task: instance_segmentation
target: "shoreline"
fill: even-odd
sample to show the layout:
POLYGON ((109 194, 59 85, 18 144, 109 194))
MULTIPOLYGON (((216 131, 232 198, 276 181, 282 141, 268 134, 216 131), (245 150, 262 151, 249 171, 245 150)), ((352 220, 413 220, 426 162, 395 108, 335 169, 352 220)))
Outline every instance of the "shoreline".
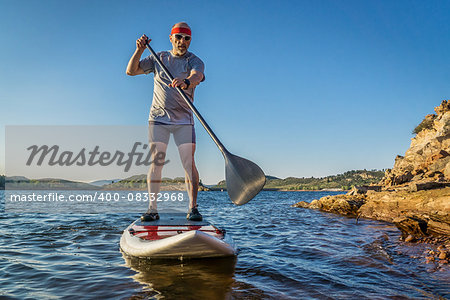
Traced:
POLYGON ((351 190, 334 189, 330 189, 314 190, 299 190, 281 189, 277 189, 273 191, 291 192, 347 192, 351 190))

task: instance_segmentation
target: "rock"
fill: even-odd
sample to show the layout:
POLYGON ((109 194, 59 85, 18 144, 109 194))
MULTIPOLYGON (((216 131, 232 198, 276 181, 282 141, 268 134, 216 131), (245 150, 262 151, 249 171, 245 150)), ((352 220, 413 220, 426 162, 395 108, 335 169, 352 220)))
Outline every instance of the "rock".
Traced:
POLYGON ((444 100, 441 105, 435 108, 436 115, 427 115, 422 123, 428 123, 411 141, 410 147, 406 152, 404 156, 397 156, 393 169, 386 171, 385 176, 380 183, 385 186, 391 186, 400 185, 417 178, 413 177, 426 172, 428 176, 436 172, 442 173, 446 181, 450 181, 450 166, 448 166, 450 161, 450 111, 448 108, 450 101, 444 100))
POLYGON ((434 109, 437 115, 441 115, 448 111, 450 111, 450 100, 446 100, 442 101, 441 105, 437 107, 434 109))
POLYGON ((381 192, 381 186, 371 186, 365 185, 363 186, 355 186, 346 194, 348 195, 352 195, 365 194, 369 191, 381 192))
MULTIPOLYGON (((445 214, 445 209, 441 211, 437 211, 435 214, 429 215, 427 221, 427 225, 428 233, 432 235, 439 236, 449 236, 450 234, 450 216, 446 212, 445 214)), ((449 207, 450 203, 447 199, 447 207, 448 205, 449 207)), ((440 199, 436 199, 433 201, 438 202, 439 200, 440 199)), ((445 202, 445 199, 441 200, 445 202)), ((445 188, 448 189, 450 188, 445 188)))
POLYGON ((428 190, 432 189, 443 188, 447 186, 450 186, 450 183, 444 182, 438 182, 430 181, 432 182, 418 183, 413 183, 409 184, 409 191, 412 192, 416 192, 422 190, 428 190))
MULTIPOLYGON (((428 172, 428 173, 432 174, 437 172, 443 174, 444 171, 446 167, 450 162, 450 155, 449 157, 447 152, 447 156, 443 158, 441 158, 435 161, 433 161, 427 166, 428 172)), ((445 151, 441 150, 441 152, 445 152, 446 153, 445 151)))
POLYGON ((426 256, 427 263, 431 261, 434 261, 436 259, 432 256, 428 256, 427 258, 426 256))
POLYGON ((335 196, 327 196, 322 198, 318 200, 313 200, 308 206, 302 201, 294 205, 296 207, 303 207, 313 209, 318 209, 322 211, 340 214, 350 216, 357 217, 358 209, 365 203, 365 196, 363 195, 354 196, 344 195, 339 195, 335 196))
POLYGON ((444 251, 445 250, 445 246, 443 245, 441 245, 437 247, 437 250, 440 251, 444 251))
POLYGON ((416 239, 411 235, 408 235, 406 239, 405 238, 405 242, 412 242, 416 239))
MULTIPOLYGON (((341 195, 341 197, 327 197, 326 202, 330 204, 327 208, 329 212, 336 213, 343 215, 356 217, 358 214, 358 210, 365 200, 364 196, 351 196, 349 197, 345 195, 341 195)), ((322 202, 323 205, 321 210, 324 210, 325 206, 322 202)))
MULTIPOLYGON (((301 201, 297 203, 291 206, 295 207, 308 208, 309 208, 310 204, 304 201, 301 201)), ((312 201, 316 201, 318 200, 314 200, 312 201)))
POLYGON ((321 202, 320 204, 319 200, 314 200, 309 204, 309 208, 314 209, 320 209, 321 207, 321 202))
POLYGON ((424 174, 422 173, 417 175, 416 175, 413 177, 411 181, 413 182, 422 180, 424 178, 424 174))
POLYGON ((352 208, 348 201, 347 201, 343 199, 336 199, 338 200, 334 201, 330 209, 330 211, 336 213, 344 215, 354 215, 353 211, 352 213, 352 208))
POLYGON ((443 171, 444 177, 446 178, 450 178, 450 163, 448 163, 445 167, 443 171))
POLYGON ((448 260, 440 260, 439 263, 442 264, 448 264, 448 260))
POLYGON ((447 254, 444 252, 440 252, 439 256, 437 257, 442 260, 443 260, 447 258, 447 254))
POLYGON ((400 174, 393 177, 392 181, 392 185, 399 185, 408 182, 414 177, 410 171, 406 171, 405 173, 400 174))
POLYGON ((406 217, 394 223, 404 234, 404 235, 409 234, 416 236, 426 236, 427 234, 427 222, 421 219, 414 217, 406 217))

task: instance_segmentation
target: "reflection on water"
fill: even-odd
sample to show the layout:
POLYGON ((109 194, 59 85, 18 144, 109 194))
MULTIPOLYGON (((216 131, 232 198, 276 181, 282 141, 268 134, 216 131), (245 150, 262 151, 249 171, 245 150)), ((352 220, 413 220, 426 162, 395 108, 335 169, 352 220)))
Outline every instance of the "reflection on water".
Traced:
POLYGON ((181 261, 177 260, 153 260, 142 258, 129 257, 122 253, 123 258, 126 266, 137 272, 132 278, 139 283, 147 286, 139 296, 168 299, 229 299, 231 296, 231 291, 234 280, 234 274, 236 262, 236 258, 234 257, 215 259, 197 259, 181 261))

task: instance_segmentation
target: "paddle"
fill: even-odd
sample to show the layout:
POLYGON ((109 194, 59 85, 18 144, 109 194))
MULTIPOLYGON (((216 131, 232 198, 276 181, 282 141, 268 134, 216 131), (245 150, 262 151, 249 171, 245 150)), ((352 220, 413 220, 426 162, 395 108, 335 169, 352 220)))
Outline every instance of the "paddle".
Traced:
MULTIPOLYGON (((225 168, 227 189, 230 199, 237 205, 242 205, 248 202, 259 193, 265 184, 265 175, 261 168, 254 163, 248 160, 232 154, 228 151, 213 132, 209 126, 181 88, 176 87, 177 90, 211 137, 223 155, 225 160, 225 168)), ((172 82, 174 78, 170 73, 167 68, 163 65, 159 58, 149 44, 147 43, 147 48, 151 53, 160 67, 161 67, 172 82)))

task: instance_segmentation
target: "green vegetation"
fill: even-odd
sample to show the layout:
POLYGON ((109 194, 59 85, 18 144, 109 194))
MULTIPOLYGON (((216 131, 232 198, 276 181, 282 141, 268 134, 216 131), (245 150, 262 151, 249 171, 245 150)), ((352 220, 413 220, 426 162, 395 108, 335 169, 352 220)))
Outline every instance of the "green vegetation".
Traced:
MULTIPOLYGON (((266 184, 264 189, 279 190, 324 190, 331 189, 348 190, 355 186, 367 185, 379 182, 384 176, 384 171, 374 170, 353 170, 342 174, 329 176, 321 178, 316 178, 312 177, 308 178, 300 178, 290 177, 283 179, 271 176, 266 176, 266 184)), ((133 176, 101 187, 92 186, 88 184, 56 179, 49 179, 31 180, 24 177, 20 177, 8 178, 8 183, 12 188, 35 189, 40 189, 44 188, 49 189, 67 188, 80 189, 133 190, 147 190, 147 178, 146 174, 133 176)), ((178 177, 173 179, 167 178, 163 178, 161 184, 162 188, 181 190, 185 189, 184 177, 178 177)), ((222 189, 226 189, 226 181, 221 181, 215 186, 211 187, 212 190, 222 189)), ((5 189, 5 176, 0 175, 0 189, 5 189)), ((208 189, 201 185, 203 191, 208 189)))
MULTIPOLYGON (((133 189, 142 190, 147 190, 147 177, 146 173, 141 175, 137 175, 121 180, 117 182, 106 185, 102 187, 103 189, 114 190, 135 190, 133 189)), ((178 186, 181 188, 185 188, 185 181, 184 177, 177 177, 173 179, 169 178, 162 178, 161 183, 161 187, 169 186, 173 187, 178 186)))
MULTIPOLYGON (((334 189, 349 190, 354 186, 374 184, 378 183, 384 176, 384 171, 376 170, 353 170, 341 174, 329 176, 321 178, 316 178, 312 177, 308 178, 303 177, 301 178, 289 177, 284 179, 280 179, 275 177, 267 176, 267 180, 264 189, 285 190, 321 190, 334 189)), ((212 189, 225 189, 226 187, 225 181, 221 181, 212 189)))
POLYGON ((418 134, 420 132, 425 129, 430 129, 433 127, 433 123, 436 117, 436 115, 427 115, 423 121, 414 129, 412 133, 414 134, 418 134))

